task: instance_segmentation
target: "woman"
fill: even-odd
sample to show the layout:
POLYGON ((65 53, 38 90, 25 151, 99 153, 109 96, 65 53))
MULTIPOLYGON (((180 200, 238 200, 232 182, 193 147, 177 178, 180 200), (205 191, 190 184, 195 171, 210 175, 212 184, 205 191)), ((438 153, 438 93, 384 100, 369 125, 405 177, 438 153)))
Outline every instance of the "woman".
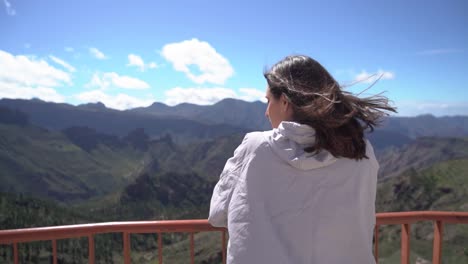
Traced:
POLYGON ((372 239, 375 222, 375 201, 378 166, 371 144, 364 137, 364 129, 372 130, 386 111, 395 111, 383 96, 361 99, 341 90, 339 85, 329 73, 316 61, 306 56, 289 56, 277 63, 264 75, 268 84, 266 95, 268 102, 266 112, 273 129, 269 131, 248 133, 241 144, 227 162, 213 193, 210 209, 209 220, 213 226, 228 227, 229 237, 227 263, 232 264, 261 263, 299 264, 304 263, 354 263, 358 264, 375 263, 372 253, 372 239))

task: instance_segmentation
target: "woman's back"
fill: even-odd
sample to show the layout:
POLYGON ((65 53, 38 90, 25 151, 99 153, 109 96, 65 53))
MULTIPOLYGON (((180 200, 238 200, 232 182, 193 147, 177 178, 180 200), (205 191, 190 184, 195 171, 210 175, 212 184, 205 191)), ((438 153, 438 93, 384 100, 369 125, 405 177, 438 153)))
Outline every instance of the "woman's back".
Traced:
POLYGON ((265 114, 272 126, 272 131, 249 133, 227 163, 214 190, 211 202, 209 221, 216 226, 227 226, 229 231, 228 264, 253 263, 270 263, 319 264, 350 263, 363 264, 374 263, 372 252, 372 236, 375 223, 375 201, 378 166, 372 147, 364 137, 366 129, 372 130, 380 122, 386 111, 395 112, 384 96, 360 98, 342 89, 338 83, 321 64, 306 55, 287 56, 264 73, 267 82, 266 97, 268 102, 265 114))
POLYGON ((277 129, 271 131, 250 133, 236 151, 235 156, 228 162, 214 193, 211 206, 209 220, 214 225, 228 227, 229 233, 228 263, 374 263, 372 252, 372 237, 375 220, 375 195, 378 166, 372 148, 368 142, 366 154, 370 158, 359 161, 343 158, 338 160, 324 150, 317 155, 304 152, 304 147, 314 142, 314 130, 309 126, 291 122, 282 122, 277 129))

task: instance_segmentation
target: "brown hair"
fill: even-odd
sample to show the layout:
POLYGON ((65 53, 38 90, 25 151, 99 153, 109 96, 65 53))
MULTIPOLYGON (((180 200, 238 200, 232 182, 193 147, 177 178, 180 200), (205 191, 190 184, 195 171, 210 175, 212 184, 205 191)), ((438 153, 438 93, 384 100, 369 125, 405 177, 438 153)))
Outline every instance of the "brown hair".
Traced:
POLYGON ((385 111, 397 112, 395 108, 389 105, 386 97, 380 96, 361 98, 341 89, 340 85, 322 65, 310 57, 299 55, 287 57, 277 63, 264 73, 271 93, 278 100, 283 93, 293 107, 294 121, 311 126, 315 129, 316 135, 314 145, 307 147, 304 151, 319 153, 323 148, 336 157, 344 157, 359 160, 366 157, 366 146, 364 138, 364 132, 367 128, 372 132, 383 116, 388 115, 385 111))

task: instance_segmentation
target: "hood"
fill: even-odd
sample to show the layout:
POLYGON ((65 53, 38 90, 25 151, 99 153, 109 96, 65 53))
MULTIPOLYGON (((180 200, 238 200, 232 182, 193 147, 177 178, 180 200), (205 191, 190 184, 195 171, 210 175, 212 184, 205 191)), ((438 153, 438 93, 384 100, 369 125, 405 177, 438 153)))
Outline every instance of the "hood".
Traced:
POLYGON ((310 126, 293 122, 282 121, 277 129, 273 129, 272 134, 269 136, 268 141, 274 153, 283 160, 296 168, 302 170, 308 170, 320 168, 328 166, 334 163, 337 159, 326 150, 322 150, 317 154, 304 152, 304 148, 312 145, 315 141, 315 130, 310 126))

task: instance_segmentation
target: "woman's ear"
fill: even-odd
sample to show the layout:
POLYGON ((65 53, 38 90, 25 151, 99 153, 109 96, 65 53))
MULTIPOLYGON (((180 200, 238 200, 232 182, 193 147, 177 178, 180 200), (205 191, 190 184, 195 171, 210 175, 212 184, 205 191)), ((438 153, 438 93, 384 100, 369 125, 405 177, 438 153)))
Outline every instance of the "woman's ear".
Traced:
POLYGON ((280 98, 280 103, 283 109, 286 110, 287 110, 288 107, 290 103, 289 102, 287 98, 283 93, 280 98))
POLYGON ((281 110, 284 115, 283 119, 286 120, 292 120, 293 112, 292 104, 284 94, 282 94, 280 98, 280 104, 281 110))

